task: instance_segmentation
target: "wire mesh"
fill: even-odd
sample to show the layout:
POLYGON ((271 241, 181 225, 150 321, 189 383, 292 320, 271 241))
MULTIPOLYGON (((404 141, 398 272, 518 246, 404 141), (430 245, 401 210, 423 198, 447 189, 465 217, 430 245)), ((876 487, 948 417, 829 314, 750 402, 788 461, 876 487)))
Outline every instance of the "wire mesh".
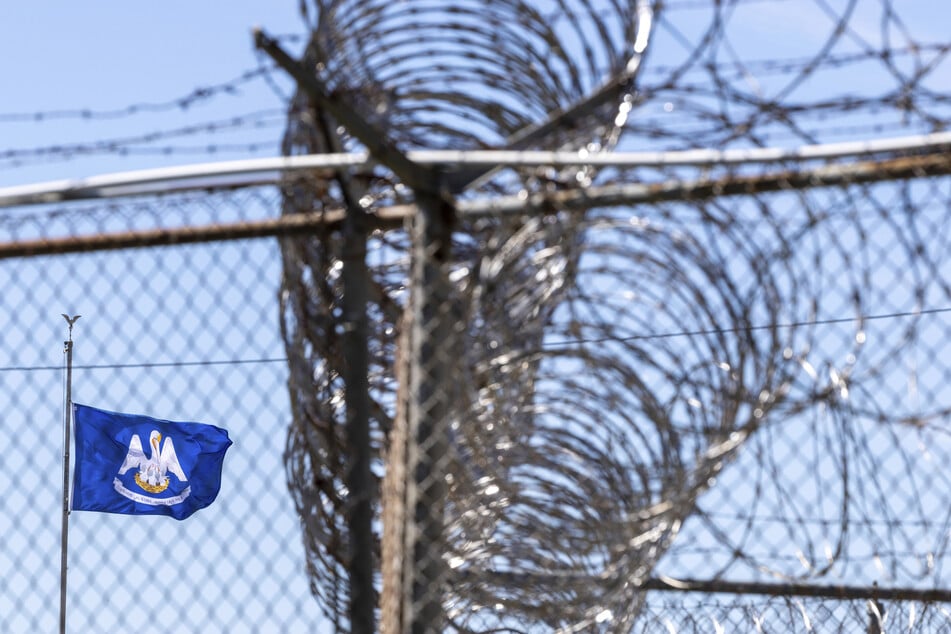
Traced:
MULTIPOLYGON (((368 335, 375 591, 381 594, 378 618, 385 631, 936 631, 947 627, 947 593, 922 601, 915 591, 947 588, 949 367, 942 351, 949 331, 947 159, 935 148, 848 159, 621 169, 532 169, 435 173, 466 204, 488 199, 481 214, 459 215, 451 237, 425 233, 445 220, 384 168, 290 175, 280 188, 121 199, 8 214, 4 224, 11 240, 217 221, 419 204, 411 225, 369 231, 368 335), (777 596, 657 590, 656 580, 759 584, 777 596), (585 196, 628 183, 645 184, 636 198, 585 196), (525 202, 533 211, 491 206, 497 193, 525 202), (827 592, 830 583, 866 589, 862 599, 827 592)), ((645 14, 648 3, 527 3, 318 3, 306 62, 333 81, 334 94, 404 147, 472 148, 495 145, 555 149, 745 147, 940 130, 948 118, 942 86, 949 46, 925 38, 927 20, 886 0, 796 3, 809 25, 767 53, 755 27, 763 17, 795 25, 787 2, 669 3, 645 14), (645 19, 653 21, 649 62, 637 77, 626 75, 645 19), (625 78, 616 91, 569 119, 556 115, 597 93, 612 75, 625 78), (584 51, 538 68, 540 52, 561 39, 584 51), (532 124, 554 115, 552 127, 534 137, 532 124), (494 83, 489 95, 470 88, 474 81, 494 83), (524 57, 508 53, 525 37, 524 57)), ((352 491, 346 485, 354 451, 346 431, 347 320, 344 316, 345 229, 334 225, 310 238, 228 244, 9 261, 8 298, 19 306, 46 305, 52 296, 84 298, 110 317, 90 341, 102 359, 157 358, 164 366, 86 368, 88 374, 109 373, 91 393, 101 398, 171 409, 168 417, 215 418, 241 404, 235 436, 252 438, 227 475, 237 486, 223 492, 217 551, 188 534, 163 535, 166 559, 124 547, 120 529, 96 531, 97 544, 80 547, 76 575, 88 574, 71 617, 92 630, 141 623, 131 606, 151 574, 218 579, 192 592, 189 621, 227 628, 304 628, 306 623, 349 632, 352 491), (275 431, 287 429, 283 476, 275 477, 275 431), (263 499, 274 503, 266 523, 250 514, 263 499), (218 588, 254 576, 226 599, 218 588), (290 399, 273 399, 286 379, 290 399)), ((51 386, 31 383, 43 355, 28 348, 39 307, 9 314, 11 406, 24 419, 51 386)), ((360 146, 301 93, 291 103, 285 153, 332 152, 360 146)), ((49 573, 22 546, 53 552, 31 529, 41 522, 23 495, 8 500, 14 535, 10 563, 31 583, 49 573)), ((46 435, 8 442, 40 456, 29 490, 55 507, 55 491, 38 478, 57 461, 46 435)), ((49 615, 28 606, 7 617, 10 630, 42 625, 49 615)), ((164 618, 179 596, 160 585, 146 617, 164 618)))
MULTIPOLYGON (((388 548, 384 521, 381 566, 401 569, 402 595, 381 616, 406 612, 386 630, 630 630, 646 604, 640 586, 655 574, 751 577, 761 579, 871 578, 856 565, 862 549, 891 542, 868 523, 899 489, 916 499, 892 514, 924 521, 942 509, 941 476, 925 469, 900 487, 882 482, 876 436, 886 427, 895 464, 913 464, 919 446, 940 447, 947 404, 936 386, 920 398, 920 357, 909 360, 909 341, 921 341, 918 312, 946 302, 939 261, 945 245, 918 239, 941 225, 918 202, 942 189, 943 179, 888 182, 886 164, 871 162, 860 179, 846 162, 801 162, 776 168, 761 164, 666 168, 509 171, 447 177, 451 193, 493 192, 540 200, 539 215, 464 220, 440 275, 453 281, 454 290, 425 321, 420 307, 442 283, 421 274, 436 256, 391 243, 376 276, 379 343, 371 345, 379 368, 399 366, 399 355, 412 350, 403 398, 392 383, 378 382, 381 404, 406 401, 404 422, 398 405, 376 419, 380 454, 387 478, 396 472, 405 489, 384 487, 383 518, 404 515, 399 547, 388 548), (559 209, 557 190, 589 189, 629 182, 686 185, 631 209, 592 209, 584 203, 559 209), (884 261, 896 270, 895 292, 875 291, 884 261), (766 509, 782 528, 765 529, 739 509, 766 509), (928 439, 899 440, 897 429, 910 424, 928 439), (906 320, 898 332, 881 330, 883 316, 906 320), (906 394, 882 395, 900 382, 915 386, 906 394), (421 436, 417 409, 434 415, 421 436), (839 187, 810 189, 836 173, 839 187), (402 446, 387 455, 389 428, 402 446), (412 333, 402 351, 396 342, 401 330, 412 333), (451 396, 451 412, 432 401, 451 396), (869 337, 884 347, 869 355, 869 337), (689 179, 705 179, 704 194, 689 179)), ((318 5, 306 61, 340 101, 360 112, 387 140, 409 147, 541 147, 592 152, 615 146, 623 129, 627 146, 668 149, 818 142, 842 132, 823 125, 848 115, 850 138, 895 128, 918 133, 942 128, 945 105, 928 87, 944 71, 945 48, 917 41, 890 2, 853 2, 834 6, 818 1, 801 10, 810 18, 800 40, 783 43, 782 58, 757 63, 750 48, 763 3, 658 4, 655 29, 649 4, 464 3, 450 7, 408 3, 391 13, 372 3, 340 15, 347 3, 318 5), (560 52, 562 38, 576 49, 571 68, 538 65, 536 51, 560 52), (636 78, 619 70, 645 48, 649 32, 654 66, 636 78), (603 98, 599 81, 620 74, 624 88, 603 98), (513 40, 496 10, 523 27, 513 40), (515 101, 498 98, 516 77, 515 101), (882 79, 855 86, 871 72, 882 79), (553 124, 534 138, 540 120, 553 124), (581 103, 574 117, 559 115, 581 103)), ((295 245, 290 266, 298 299, 292 323, 299 328, 306 307, 323 327, 293 339, 289 356, 307 339, 310 358, 296 376, 311 428, 325 435, 340 434, 344 400, 326 392, 346 351, 328 345, 342 288, 333 274, 342 256, 327 236, 309 248, 295 245)), ((285 199, 285 213, 358 204, 366 209, 413 199, 384 172, 326 179, 285 199)), ((315 496, 300 509, 319 518, 307 531, 328 535, 309 549, 328 613, 347 612, 344 516, 315 496)), ((301 93, 292 105, 286 152, 321 152, 359 145, 301 93)), ((346 502, 334 481, 347 469, 347 449, 318 479, 338 509, 346 502)), ((939 583, 927 573, 890 583, 939 583)), ((765 3, 774 17, 784 16, 789 4, 765 3)), ((306 460, 297 459, 303 481, 312 481, 306 460)), ((931 536, 930 562, 944 553, 931 536)), ((925 174, 912 164, 904 178, 925 174)))
MULTIPOLYGON (((2 317, 3 463, 7 486, 2 502, 3 532, 0 629, 10 632, 56 631, 59 585, 59 515, 62 503, 62 343, 67 331, 60 312, 82 315, 74 330, 73 398, 79 402, 119 411, 217 424, 228 429, 236 442, 226 461, 221 495, 214 505, 183 524, 169 519, 81 513, 71 515, 67 623, 71 631, 141 630, 159 623, 183 631, 312 631, 321 614, 312 599, 300 547, 299 524, 286 490, 282 458, 290 414, 286 389, 287 371, 275 300, 280 282, 280 254, 274 242, 259 240, 206 245, 3 260, 0 264, 7 308, 2 317)), ((226 221, 241 216, 274 214, 274 193, 246 191, 224 197, 184 196, 12 210, 3 217, 3 239, 83 234, 206 219, 226 221)))
POLYGON ((861 632, 878 634, 893 631, 926 632, 942 631, 947 628, 949 613, 945 605, 909 602, 888 602, 877 600, 821 600, 786 597, 766 598, 749 597, 733 598, 706 595, 690 597, 659 595, 655 597, 632 632, 727 632, 732 631, 755 632, 791 631, 800 632, 861 632))
POLYGON ((471 632, 506 627, 535 631, 597 627, 616 632, 638 626, 653 603, 638 587, 650 577, 733 579, 764 583, 829 582, 916 588, 945 587, 948 484, 945 472, 948 397, 943 388, 948 371, 936 346, 945 339, 948 290, 943 274, 948 234, 941 229, 948 196, 948 178, 930 178, 712 200, 706 204, 668 203, 521 218, 474 245, 472 234, 456 239, 452 300, 443 305, 457 324, 450 337, 434 337, 444 349, 440 370, 410 369, 441 385, 454 404, 443 467, 449 487, 438 548, 451 581, 433 585, 444 603, 449 626, 471 632), (546 325, 534 337, 532 323, 546 325))
MULTIPOLYGON (((417 590, 418 606, 435 597, 446 629, 481 631, 502 627, 521 630, 700 631, 761 626, 765 631, 851 627, 867 618, 863 601, 784 597, 732 599, 641 590, 650 579, 668 578, 924 589, 946 587, 948 512, 947 366, 942 351, 950 306, 946 281, 948 177, 934 177, 686 203, 674 202, 520 217, 508 225, 489 218, 471 234, 457 233, 445 272, 448 297, 428 319, 443 320, 430 365, 413 366, 396 334, 406 329, 410 234, 399 231, 374 234, 368 260, 374 273, 371 390, 378 422, 376 476, 391 478, 400 419, 397 382, 440 381, 447 441, 435 454, 444 500, 430 554, 445 582, 417 590)), ((184 525, 144 527, 121 517, 73 514, 70 625, 84 630, 132 626, 176 612, 197 629, 345 627, 325 605, 340 588, 317 576, 308 521, 300 496, 321 484, 292 460, 305 418, 280 393, 299 359, 280 326, 287 304, 287 247, 256 240, 5 260, 6 315, 4 380, 9 401, 5 465, 22 480, 5 502, 8 527, 7 630, 49 629, 49 601, 31 601, 18 587, 56 589, 55 561, 60 454, 51 438, 58 438, 59 311, 84 314, 77 331, 75 397, 100 406, 223 424, 236 440, 219 502, 184 525), (157 577, 181 580, 170 591, 157 577)), ((78 203, 8 211, 3 223, 4 239, 31 239, 208 221, 238 221, 278 214, 289 190, 263 188, 78 203)), ((927 631, 945 618, 941 603, 889 600, 890 619, 927 631)), ((341 408, 342 385, 317 404, 341 408)), ((433 321, 421 321, 416 338, 434 332, 433 321)), ((414 499, 437 481, 422 477, 414 499)))
MULTIPOLYGON (((576 3, 571 12, 517 0, 503 2, 415 3, 314 2, 312 30, 303 63, 326 83, 326 92, 340 99, 400 148, 476 149, 501 143, 520 149, 534 147, 596 150, 613 147, 631 101, 630 80, 637 67, 650 22, 647 2, 576 3), (573 113, 555 126, 544 124, 559 112, 573 113), (580 57, 569 52, 581 46, 586 54, 580 57)), ((457 374, 465 344, 450 344, 454 330, 474 316, 458 312, 469 308, 446 293, 432 300, 427 294, 443 287, 447 277, 467 274, 459 263, 475 261, 482 241, 491 240, 497 221, 470 229, 475 233, 468 247, 435 238, 411 260, 406 233, 371 236, 371 250, 384 254, 373 265, 372 315, 377 325, 370 346, 371 392, 378 401, 373 409, 374 453, 386 460, 388 431, 405 424, 397 433, 410 444, 390 454, 387 470, 405 475, 406 488, 395 485, 389 512, 392 534, 375 536, 386 559, 382 567, 408 587, 390 596, 383 580, 385 600, 408 605, 406 619, 411 622, 416 600, 428 614, 441 604, 445 564, 431 553, 444 551, 441 533, 447 528, 439 511, 426 518, 422 507, 441 508, 455 495, 444 480, 453 459, 448 451, 451 429, 444 388, 432 388, 431 375, 457 374), (409 421, 394 420, 396 396, 392 379, 401 329, 418 333, 402 346, 428 358, 406 372, 405 379, 411 386, 405 409, 409 421), (416 530, 437 540, 429 554, 413 554, 416 530), (429 250, 463 255, 434 264, 429 250), (426 282, 408 283, 410 267, 416 265, 426 282), (415 588, 431 571, 433 587, 415 588), (409 538, 408 548, 389 546, 409 538), (416 289, 407 303, 406 286, 416 289), (434 349, 430 337, 443 341, 434 349), (406 521, 405 531, 394 528, 406 521)), ((338 314, 344 292, 339 272, 344 267, 339 238, 327 235, 312 241, 285 242, 285 330, 289 356, 299 358, 291 378, 300 427, 293 433, 287 461, 301 490, 294 495, 308 535, 307 551, 321 602, 336 621, 349 612, 348 532, 343 486, 353 448, 347 446, 341 365, 350 353, 341 347, 338 314)), ((412 200, 412 193, 383 169, 368 173, 325 175, 324 179, 296 181, 286 192, 284 215, 342 207, 357 210, 412 200)), ((284 150, 288 154, 331 152, 358 147, 358 142, 302 89, 292 100, 284 150)), ((544 191, 575 175, 547 170, 490 178, 484 170, 459 170, 438 177, 449 190, 515 191, 513 187, 544 191)), ((524 336, 539 338, 548 309, 524 305, 505 318, 526 319, 524 336)), ((402 610, 386 604, 385 619, 402 610)), ((497 298, 510 283, 501 277, 497 298)), ((496 306, 486 320, 502 317, 496 306)))

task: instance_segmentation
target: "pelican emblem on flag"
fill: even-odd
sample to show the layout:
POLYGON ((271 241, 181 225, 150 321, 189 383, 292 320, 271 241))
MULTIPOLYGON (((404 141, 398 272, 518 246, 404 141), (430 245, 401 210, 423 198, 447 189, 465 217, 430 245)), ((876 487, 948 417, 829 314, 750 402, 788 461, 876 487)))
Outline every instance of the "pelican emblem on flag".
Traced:
POLYGON ((166 490, 169 485, 168 473, 174 474, 181 483, 188 480, 182 468, 177 456, 172 438, 166 437, 162 446, 163 435, 156 430, 152 430, 149 437, 150 456, 146 457, 143 446, 138 434, 133 434, 130 441, 128 451, 124 461, 118 472, 120 476, 137 467, 138 471, 134 476, 134 481, 140 488, 149 493, 160 493, 166 490))

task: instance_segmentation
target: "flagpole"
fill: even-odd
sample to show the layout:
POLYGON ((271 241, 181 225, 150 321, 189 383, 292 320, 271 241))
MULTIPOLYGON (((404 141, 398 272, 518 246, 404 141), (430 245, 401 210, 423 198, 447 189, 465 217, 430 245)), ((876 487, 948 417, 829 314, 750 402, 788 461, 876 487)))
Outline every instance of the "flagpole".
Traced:
POLYGON ((73 346, 72 335, 73 324, 81 317, 77 315, 70 318, 67 314, 62 314, 68 324, 68 339, 64 343, 64 353, 66 357, 66 371, 64 417, 63 485, 63 497, 61 539, 60 611, 59 630, 60 634, 66 634, 66 599, 67 577, 68 529, 70 481, 69 477, 70 455, 70 438, 72 406, 71 401, 72 359, 72 350, 73 346))

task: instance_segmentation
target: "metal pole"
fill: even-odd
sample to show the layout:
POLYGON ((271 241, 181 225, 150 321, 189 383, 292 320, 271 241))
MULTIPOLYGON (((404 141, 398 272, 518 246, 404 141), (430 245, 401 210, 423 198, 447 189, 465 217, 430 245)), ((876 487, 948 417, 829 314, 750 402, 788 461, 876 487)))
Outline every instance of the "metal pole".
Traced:
POLYGON ((62 314, 68 324, 68 339, 64 343, 64 353, 66 357, 66 368, 63 436, 64 440, 63 467, 63 496, 61 538, 60 610, 59 629, 60 634, 66 634, 66 600, 67 578, 68 529, 70 482, 69 474, 70 460, 70 438, 72 406, 71 401, 72 347, 73 348, 72 334, 73 324, 81 316, 77 315, 70 318, 67 314, 62 314))
POLYGON ((447 570, 443 560, 445 545, 445 514, 448 495, 447 473, 450 401, 450 385, 456 379, 452 375, 452 358, 456 354, 452 330, 455 325, 451 308, 452 293, 448 277, 454 209, 438 197, 416 192, 419 212, 414 218, 411 284, 412 320, 410 390, 408 413, 410 471, 407 475, 409 489, 407 519, 412 522, 404 564, 411 567, 403 577, 412 581, 410 589, 411 605, 404 629, 413 634, 427 634, 444 630, 443 600, 448 581, 447 570))
POLYGON ((353 206, 344 219, 343 236, 343 294, 344 332, 342 338, 344 353, 344 374, 348 446, 350 450, 349 462, 345 477, 348 490, 347 517, 349 533, 350 611, 351 631, 355 634, 373 634, 375 627, 374 553, 376 549, 372 526, 374 487, 371 469, 372 452, 370 440, 370 412, 369 393, 367 292, 368 274, 366 262, 367 240, 363 211, 353 206))
MULTIPOLYGON (((447 492, 445 477, 449 403, 446 388, 453 379, 449 371, 451 353, 445 348, 450 336, 448 261, 451 249, 450 240, 456 206, 442 171, 411 161, 383 130, 378 129, 362 117, 358 110, 341 100, 312 69, 290 57, 274 40, 257 29, 254 43, 288 73, 316 107, 343 127, 364 146, 373 158, 389 168, 402 183, 412 189, 420 212, 415 219, 412 284, 413 319, 412 358, 416 371, 412 371, 408 422, 409 432, 408 463, 415 466, 407 505, 413 509, 412 552, 404 556, 404 565, 415 565, 415 570, 403 577, 412 580, 412 614, 408 629, 415 634, 442 631, 442 599, 447 579, 442 560, 444 520, 447 492)), ((350 433, 363 433, 358 427, 348 425, 350 433)), ((362 441, 355 436, 350 448, 356 448, 362 441)), ((355 570, 351 569, 351 582, 356 583, 355 570)), ((355 456, 351 467, 361 464, 355 456)))

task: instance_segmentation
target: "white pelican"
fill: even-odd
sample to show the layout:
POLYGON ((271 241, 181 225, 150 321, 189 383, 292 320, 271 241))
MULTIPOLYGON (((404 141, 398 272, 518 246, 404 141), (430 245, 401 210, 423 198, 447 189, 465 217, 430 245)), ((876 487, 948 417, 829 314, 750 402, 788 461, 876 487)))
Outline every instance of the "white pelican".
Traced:
POLYGON ((137 468, 136 481, 142 488, 153 493, 163 491, 168 485, 167 471, 173 473, 179 481, 186 482, 187 478, 180 464, 171 438, 166 437, 164 445, 160 447, 162 436, 157 430, 151 430, 149 441, 151 448, 150 457, 146 458, 139 435, 134 434, 131 439, 127 455, 118 473, 122 475, 132 468, 137 468))

